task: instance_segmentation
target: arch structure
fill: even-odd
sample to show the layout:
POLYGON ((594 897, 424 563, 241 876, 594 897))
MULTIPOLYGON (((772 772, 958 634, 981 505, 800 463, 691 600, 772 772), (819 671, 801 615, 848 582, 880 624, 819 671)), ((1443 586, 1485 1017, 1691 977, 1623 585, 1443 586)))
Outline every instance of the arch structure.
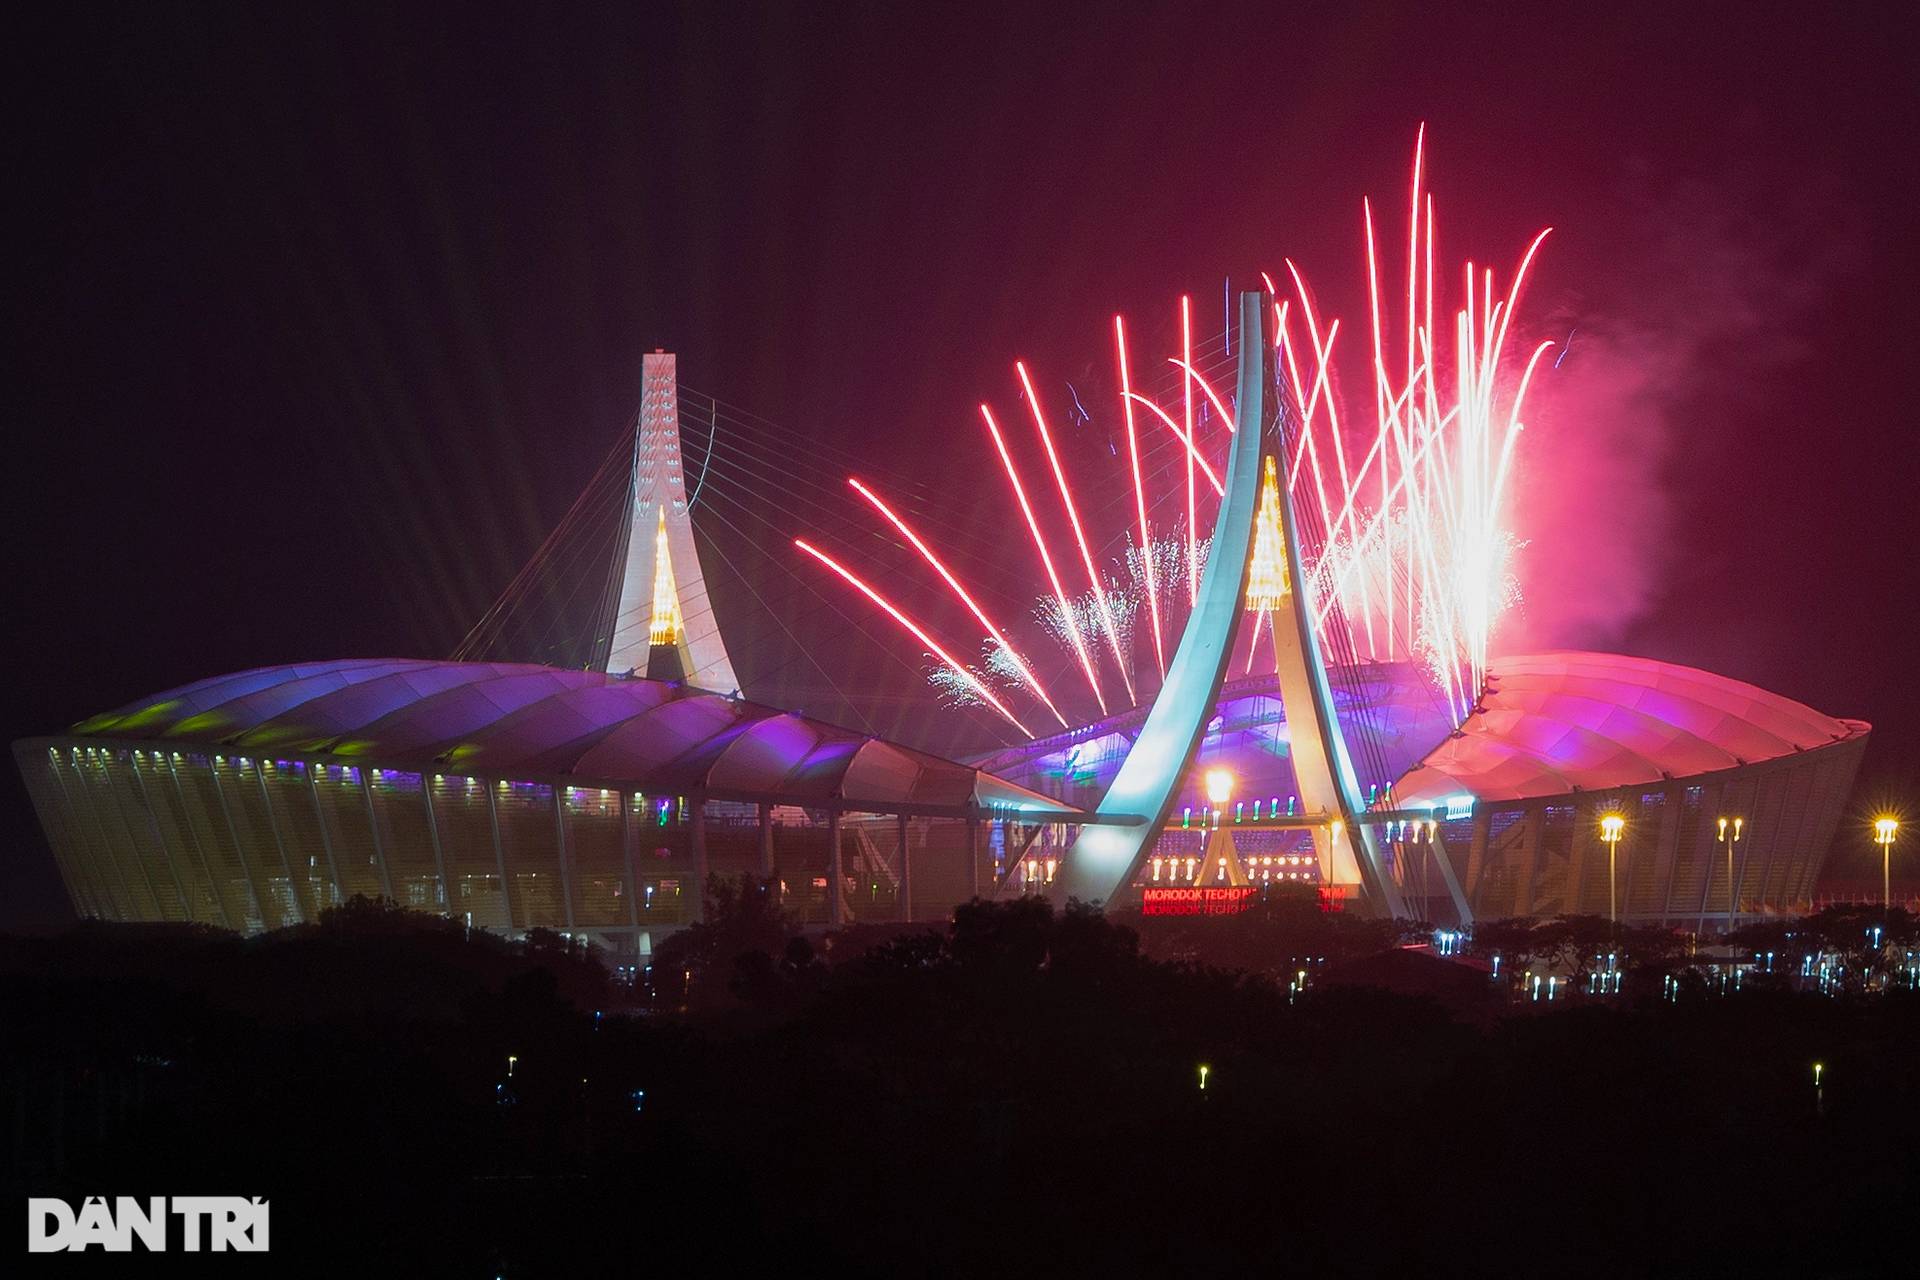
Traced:
POLYGON ((1285 567, 1269 566, 1275 662, 1292 743, 1292 762, 1303 806, 1295 824, 1310 830, 1324 881, 1357 884, 1371 909, 1383 915, 1405 913, 1373 828, 1361 818, 1367 808, 1335 713, 1333 696, 1305 592, 1290 585, 1303 582, 1299 536, 1290 498, 1277 484, 1262 485, 1264 462, 1284 458, 1286 440, 1266 316, 1272 311, 1270 295, 1248 291, 1239 298, 1240 353, 1236 384, 1236 430, 1230 447, 1222 501, 1198 595, 1161 689, 1100 806, 1102 814, 1138 814, 1144 824, 1088 826, 1074 843, 1066 860, 1065 892, 1085 899, 1107 901, 1132 884, 1165 829, 1177 795, 1190 776, 1220 695, 1246 603, 1257 550, 1270 562, 1282 551, 1285 567))

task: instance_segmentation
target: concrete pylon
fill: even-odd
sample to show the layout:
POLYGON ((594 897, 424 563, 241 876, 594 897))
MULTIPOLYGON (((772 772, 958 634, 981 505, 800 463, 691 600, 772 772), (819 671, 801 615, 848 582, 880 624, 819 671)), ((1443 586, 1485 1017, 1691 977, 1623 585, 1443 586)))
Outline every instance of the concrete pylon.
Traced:
POLYGON ((676 355, 658 351, 643 357, 643 392, 636 432, 624 574, 606 671, 647 675, 658 636, 677 650, 679 673, 686 683, 710 691, 734 696, 741 690, 707 592, 690 522, 679 435, 676 355), (656 610, 656 570, 666 562, 674 608, 656 610), (677 612, 671 626, 656 626, 657 611, 665 617, 677 612))
POLYGON ((1360 884, 1376 915, 1404 916, 1402 900, 1383 859, 1376 829, 1360 821, 1366 807, 1338 718, 1313 616, 1312 601, 1300 557, 1301 546, 1292 500, 1285 486, 1275 486, 1287 585, 1272 614, 1273 649, 1289 739, 1290 760, 1303 807, 1323 819, 1312 831, 1324 884, 1360 884))

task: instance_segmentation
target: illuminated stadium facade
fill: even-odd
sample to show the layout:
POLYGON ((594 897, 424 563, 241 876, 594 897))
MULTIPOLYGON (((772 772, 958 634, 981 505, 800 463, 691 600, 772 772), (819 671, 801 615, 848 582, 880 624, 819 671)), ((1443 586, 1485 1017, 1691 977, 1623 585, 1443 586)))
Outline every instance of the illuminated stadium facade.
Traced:
MULTIPOLYGON (((1209 553, 1188 562, 1190 606, 1174 646, 1151 615, 1159 688, 1132 708, 1034 740, 986 682, 832 557, 798 543, 906 627, 1029 741, 961 764, 745 700, 705 589, 681 467, 674 357, 649 355, 606 604, 607 642, 585 670, 485 661, 355 660, 267 668, 198 682, 81 723, 65 734, 15 743, 15 754, 78 912, 101 919, 197 922, 251 932, 299 924, 358 894, 514 935, 542 927, 589 939, 638 963, 659 933, 698 918, 710 874, 773 876, 787 906, 811 924, 939 919, 969 897, 1028 892, 1168 910, 1239 906, 1265 886, 1298 884, 1354 910, 1469 925, 1477 918, 1574 911, 1709 928, 1807 903, 1869 732, 1744 684, 1672 664, 1584 652, 1488 657, 1485 642, 1499 556, 1455 584, 1436 571, 1386 576, 1385 650, 1412 645, 1416 616, 1450 646, 1451 664, 1361 660, 1338 583, 1369 572, 1365 547, 1413 538, 1410 508, 1360 534, 1314 515, 1293 484, 1311 447, 1312 410, 1281 375, 1286 315, 1269 294, 1242 294, 1234 414, 1208 389, 1230 434, 1209 553), (1234 677, 1259 644, 1272 649, 1268 673, 1234 677), (1601 819, 1619 817, 1616 844, 1601 844, 1601 819)), ((1483 501, 1486 528, 1447 532, 1450 564, 1497 543, 1497 486, 1483 501)), ((1063 596, 1062 612, 1096 697, 1101 687, 1063 596)), ((1123 657, 1106 596, 1094 591, 1115 658, 1123 657)), ((873 500, 944 575, 910 528, 873 500)), ((1053 458, 1030 384, 1027 399, 1053 458)), ((1141 495, 1141 546, 1152 544, 1141 495)))
MULTIPOLYGON (((1733 882, 1736 918, 1806 906, 1860 762, 1869 726, 1832 718, 1753 686, 1673 664, 1607 654, 1556 652, 1493 659, 1484 696, 1458 731, 1420 673, 1403 664, 1366 667, 1344 685, 1362 690, 1365 699, 1337 706, 1341 719, 1371 718, 1389 766, 1388 777, 1368 781, 1370 797, 1390 795, 1400 819, 1380 824, 1386 860, 1409 914, 1442 923, 1514 915, 1609 912, 1608 849, 1601 839, 1601 816, 1625 817, 1615 871, 1620 920, 1723 928, 1733 882), (1742 818, 1731 878, 1716 819, 1742 818)), ((1132 883, 1137 894, 1162 885, 1299 882, 1351 892, 1322 865, 1306 830, 1280 825, 1300 812, 1285 706, 1275 677, 1267 674, 1226 683, 1167 828, 1132 883), (1225 877, 1206 851, 1223 834, 1239 863, 1225 877), (1206 792, 1208 773, 1230 778, 1231 798, 1216 806, 1206 792)), ((1136 710, 976 761, 999 776, 1073 804, 1093 806, 1105 792, 1145 716, 1136 710)))
POLYGON ((684 684, 515 664, 359 660, 256 670, 187 686, 83 723, 67 737, 20 741, 14 748, 78 911, 109 920, 190 921, 251 932, 300 924, 357 893, 514 935, 539 926, 593 939, 617 954, 645 954, 655 933, 694 918, 706 874, 779 874, 791 908, 817 922, 945 916, 952 904, 993 888, 993 850, 1007 821, 1035 820, 1060 806, 965 766, 684 684))

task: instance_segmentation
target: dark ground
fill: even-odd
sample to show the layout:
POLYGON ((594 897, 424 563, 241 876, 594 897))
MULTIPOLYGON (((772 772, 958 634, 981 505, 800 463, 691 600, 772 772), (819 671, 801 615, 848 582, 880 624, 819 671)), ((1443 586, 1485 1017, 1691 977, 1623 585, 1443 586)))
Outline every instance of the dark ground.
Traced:
MULTIPOLYGON (((1234 925, 1280 969, 1298 951, 1331 951, 1322 985, 1296 1002, 1265 977, 1143 957, 1133 933, 1093 914, 1024 904, 965 910, 948 931, 898 938, 829 966, 765 912, 739 911, 655 959, 685 975, 652 995, 610 988, 596 966, 552 937, 515 948, 441 923, 367 908, 256 941, 171 929, 92 926, 49 937, 0 937, 0 1042, 11 1131, 7 1196, 219 1192, 272 1197, 272 1254, 197 1258, 234 1274, 572 1275, 690 1266, 705 1274, 1230 1274, 1246 1267, 1302 1275, 1870 1276, 1912 1274, 1920 1001, 1908 993, 1836 1001, 1771 989, 1667 1004, 1647 991, 1535 1013, 1451 981, 1423 996, 1337 981, 1339 968, 1398 987, 1369 926, 1279 914, 1234 925), (728 965, 721 953, 758 939, 760 952, 728 965)), ((89 1258, 118 1276, 171 1258, 89 1258)), ((31 1258, 34 1274, 81 1270, 65 1256, 31 1258)))

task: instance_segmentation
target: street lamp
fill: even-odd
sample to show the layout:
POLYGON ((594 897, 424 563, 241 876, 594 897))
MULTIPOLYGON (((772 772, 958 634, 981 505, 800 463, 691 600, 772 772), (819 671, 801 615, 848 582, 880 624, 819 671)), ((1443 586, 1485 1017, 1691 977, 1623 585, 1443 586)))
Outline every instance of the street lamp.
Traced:
POLYGON ((1737 904, 1737 886, 1734 879, 1734 846, 1742 837, 1744 819, 1740 817, 1731 818, 1731 830, 1729 830, 1729 819, 1721 816, 1718 820, 1719 841, 1726 845, 1729 874, 1729 898, 1727 932, 1729 938, 1735 927, 1735 912, 1737 904))
POLYGON ((1609 892, 1610 921, 1617 930, 1616 856, 1618 844, 1624 829, 1624 817, 1617 813, 1608 813, 1601 818, 1601 838, 1609 844, 1609 892))
POLYGON ((1874 841, 1883 848, 1883 910, 1890 913, 1890 851, 1897 834, 1899 823, 1895 817, 1884 816, 1877 819, 1874 823, 1875 834, 1874 841))

